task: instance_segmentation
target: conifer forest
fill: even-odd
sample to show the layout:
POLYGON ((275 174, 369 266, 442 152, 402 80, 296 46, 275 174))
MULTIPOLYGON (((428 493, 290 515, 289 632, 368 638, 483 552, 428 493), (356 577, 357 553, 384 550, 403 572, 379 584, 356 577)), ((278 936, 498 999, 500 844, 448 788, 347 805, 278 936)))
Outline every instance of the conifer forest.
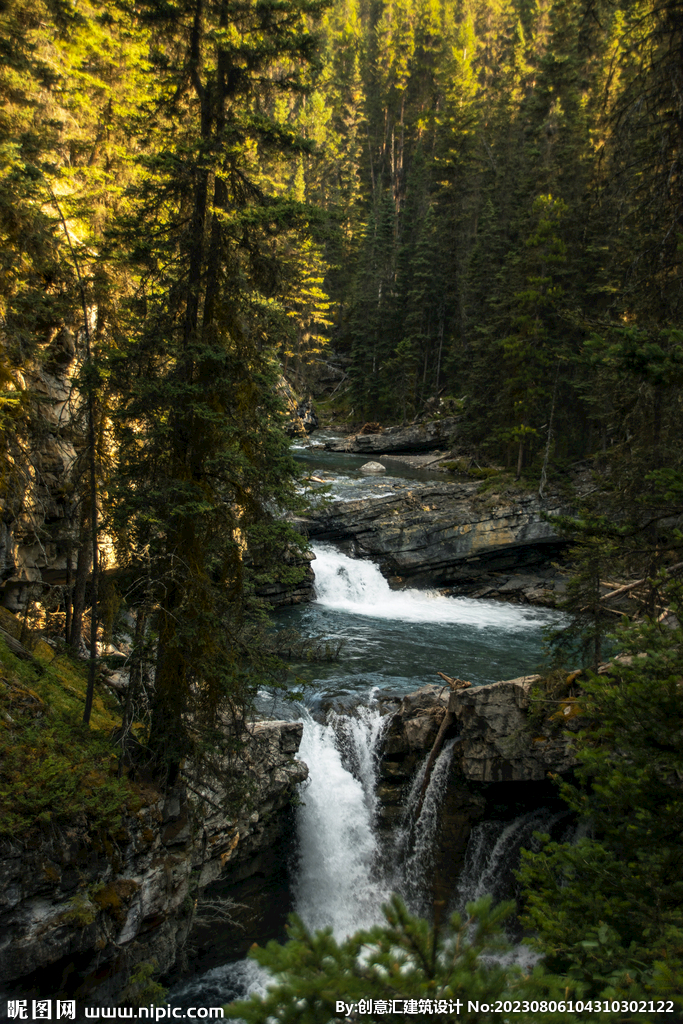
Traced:
MULTIPOLYGON (((165 795, 184 787, 215 809, 205 784, 243 757, 244 729, 260 689, 292 690, 291 643, 309 665, 335 656, 299 637, 278 642, 265 594, 298 586, 309 570, 307 533, 298 526, 310 503, 288 429, 299 402, 315 408, 321 426, 343 434, 452 419, 450 476, 514 503, 554 497, 567 583, 543 681, 533 692, 533 720, 542 734, 554 707, 572 708, 584 725, 572 734, 578 767, 556 780, 558 797, 585 829, 579 841, 539 840, 520 858, 516 915, 540 959, 527 973, 486 961, 510 910, 479 901, 467 923, 419 920, 394 896, 383 929, 338 944, 294 921, 289 944, 256 954, 278 980, 277 992, 232 1011, 248 1021, 332 1021, 352 977, 357 998, 491 998, 491 1006, 457 1020, 672 1022, 683 1015, 683 386, 683 0, 0 0, 0 404, 3 606, 0 618, 0 840, 41 844, 78 822, 79 836, 113 836, 146 785, 165 795), (123 615, 130 640, 125 690, 106 687, 106 654, 123 615), (551 1000, 557 1012, 495 1014, 493 999, 551 1000), (605 601, 605 581, 632 600, 621 613, 605 601), (587 1002, 584 1017, 557 1010, 563 999, 587 1002), (20 569, 16 540, 44 572, 20 569)), ((218 801, 229 818, 245 801, 245 773, 237 768, 218 801)), ((87 892, 91 912, 119 920, 116 909, 87 892)), ((88 917, 71 893, 66 914, 88 917)))

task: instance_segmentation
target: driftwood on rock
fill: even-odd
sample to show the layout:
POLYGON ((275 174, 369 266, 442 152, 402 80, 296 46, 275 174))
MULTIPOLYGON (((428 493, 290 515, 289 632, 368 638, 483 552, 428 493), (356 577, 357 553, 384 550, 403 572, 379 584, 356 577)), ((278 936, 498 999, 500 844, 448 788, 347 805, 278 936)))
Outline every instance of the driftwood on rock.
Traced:
MULTIPOLYGON (((616 597, 631 591, 647 583, 649 578, 645 577, 628 584, 621 586, 605 595, 600 598, 601 602, 605 602, 610 601, 616 597)), ((674 572, 683 569, 683 561, 667 568, 666 571, 667 575, 671 575, 674 572)))
POLYGON ((448 683, 451 690, 455 691, 459 689, 463 689, 471 686, 471 682, 447 676, 445 673, 439 671, 437 674, 448 683))
MULTIPOLYGON (((431 750, 425 769, 424 777, 417 804, 415 815, 415 822, 419 819, 430 780, 434 765, 443 745, 445 737, 454 720, 454 713, 447 709, 431 750)), ((446 676, 448 675, 440 671, 436 674, 447 682, 452 692, 470 687, 472 682, 446 676)))

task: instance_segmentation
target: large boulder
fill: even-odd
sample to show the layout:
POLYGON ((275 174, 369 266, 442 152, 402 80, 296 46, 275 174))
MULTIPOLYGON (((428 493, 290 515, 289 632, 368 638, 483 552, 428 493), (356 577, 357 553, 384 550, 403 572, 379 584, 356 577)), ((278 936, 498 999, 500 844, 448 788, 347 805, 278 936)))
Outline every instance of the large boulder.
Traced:
POLYGON ((448 706, 449 690, 447 686, 429 684, 402 698, 397 710, 393 715, 384 738, 383 751, 385 757, 394 758, 409 754, 422 753, 431 749, 448 706))
MULTIPOLYGON (((389 762, 406 759, 415 754, 423 755, 432 747, 447 710, 454 716, 448 731, 448 736, 457 736, 456 761, 460 777, 475 783, 528 782, 545 780, 549 772, 563 774, 573 768, 576 762, 572 748, 571 735, 564 726, 575 730, 579 724, 572 698, 551 704, 551 716, 532 716, 532 687, 542 679, 537 674, 484 685, 450 690, 448 686, 428 685, 402 698, 385 735, 383 755, 389 762)), ((400 772, 390 771, 383 774, 400 776, 400 772)))
MULTIPOLYGON (((486 783, 493 782, 538 781, 546 778, 548 773, 567 773, 576 763, 570 738, 558 718, 530 719, 531 690, 541 677, 532 675, 456 691, 450 695, 449 709, 455 716, 455 731, 459 735, 458 758, 462 775, 470 781, 486 783)), ((569 721, 575 725, 572 702, 566 701, 569 721)), ((565 709, 560 701, 557 708, 560 715, 565 709)))

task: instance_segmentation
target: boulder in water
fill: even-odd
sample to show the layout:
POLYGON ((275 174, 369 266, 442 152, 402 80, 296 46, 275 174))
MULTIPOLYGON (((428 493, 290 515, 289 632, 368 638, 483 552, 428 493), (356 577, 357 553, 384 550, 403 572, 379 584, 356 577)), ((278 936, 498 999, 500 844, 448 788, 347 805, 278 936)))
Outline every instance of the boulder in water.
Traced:
POLYGON ((386 468, 381 464, 375 461, 372 461, 365 464, 361 467, 361 472, 369 474, 377 474, 386 472, 386 468))

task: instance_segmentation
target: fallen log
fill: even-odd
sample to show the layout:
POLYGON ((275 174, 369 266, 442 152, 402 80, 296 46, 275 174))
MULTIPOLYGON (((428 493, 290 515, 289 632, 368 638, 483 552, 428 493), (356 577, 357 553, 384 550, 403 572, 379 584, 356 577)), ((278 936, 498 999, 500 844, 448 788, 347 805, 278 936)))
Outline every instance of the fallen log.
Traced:
MULTIPOLYGON (((447 710, 445 714, 436 737, 425 768, 425 773, 416 808, 414 820, 418 820, 421 812, 435 762, 442 748, 447 731, 454 721, 454 713, 447 710)), ((447 682, 452 692, 472 686, 471 682, 447 676, 444 672, 440 672, 436 674, 447 682)))
MULTIPOLYGON (((649 579, 646 577, 620 587, 601 597, 599 601, 606 602, 620 595, 631 591, 647 583, 649 579)), ((666 571, 667 575, 683 568, 683 561, 670 567, 666 571)))
POLYGON ((436 674, 446 681, 452 691, 469 687, 471 686, 471 681, 465 681, 447 676, 445 673, 439 671, 436 674))
POLYGON ((436 737, 426 765, 424 777, 417 804, 414 819, 415 823, 419 819, 435 762, 442 748, 446 733, 453 722, 455 717, 453 712, 447 711, 446 712, 436 737))
POLYGON ((10 652, 22 660, 31 662, 41 676, 44 671, 43 665, 9 632, 0 626, 0 635, 10 652))

